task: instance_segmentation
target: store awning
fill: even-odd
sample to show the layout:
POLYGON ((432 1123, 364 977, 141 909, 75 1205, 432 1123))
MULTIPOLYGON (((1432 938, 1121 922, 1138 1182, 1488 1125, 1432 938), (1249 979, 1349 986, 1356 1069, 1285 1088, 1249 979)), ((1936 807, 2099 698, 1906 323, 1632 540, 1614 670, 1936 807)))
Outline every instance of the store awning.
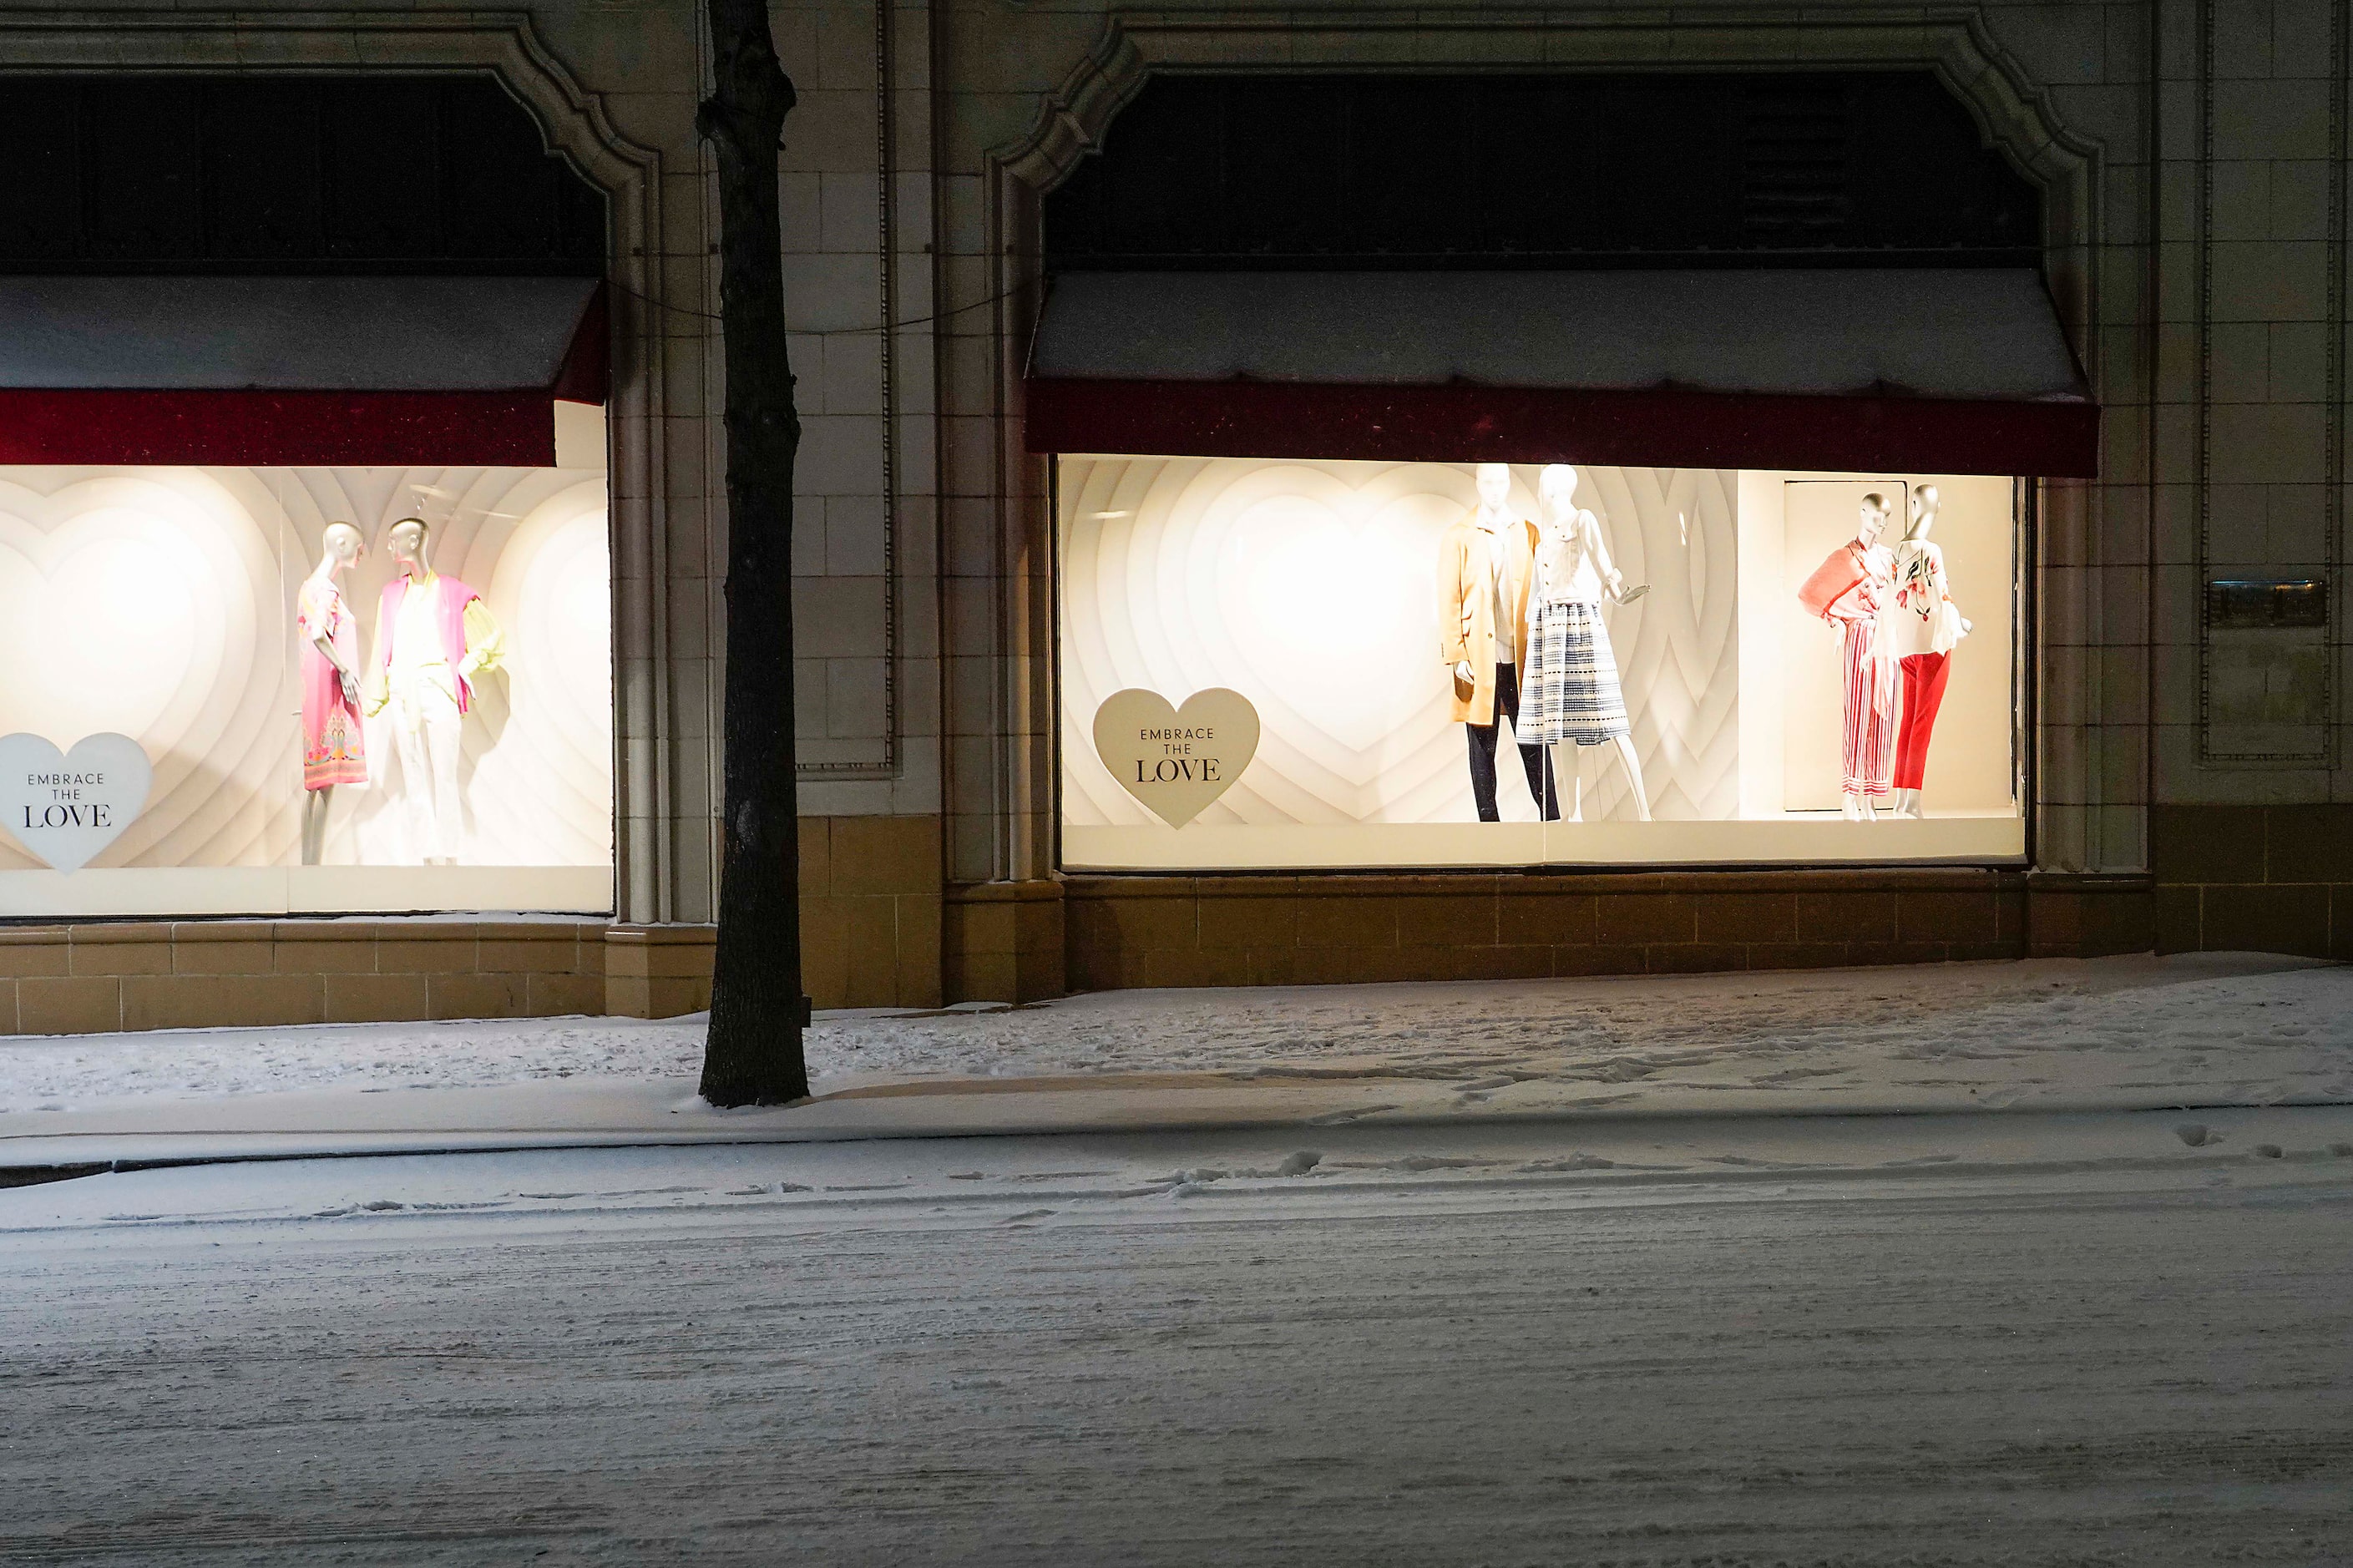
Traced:
POLYGON ((0 463, 424 464, 543 466, 554 463, 554 401, 604 401, 608 337, 602 286, 596 279, 489 277, 0 277, 0 463))
POLYGON ((1035 340, 1027 388, 1028 447, 1035 451, 1432 460, 1588 461, 1653 466, 1911 470, 2092 477, 2097 469, 2098 414, 2039 276, 2031 270, 1808 268, 1557 272, 1073 273, 1054 280, 1035 340))

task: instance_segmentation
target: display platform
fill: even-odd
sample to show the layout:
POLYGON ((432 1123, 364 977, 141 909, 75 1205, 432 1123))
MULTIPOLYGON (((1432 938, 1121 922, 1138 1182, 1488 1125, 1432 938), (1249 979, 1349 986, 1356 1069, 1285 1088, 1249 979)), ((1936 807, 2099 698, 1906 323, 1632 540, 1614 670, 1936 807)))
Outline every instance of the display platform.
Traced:
POLYGON ((607 866, 403 866, 224 867, 85 868, 69 874, 46 869, 13 871, 0 879, 0 919, 241 916, 252 917, 496 910, 512 912, 607 914, 614 908, 614 870, 607 866))
POLYGON ((1197 870, 1202 867, 1261 870, 1367 869, 1402 867, 1506 868, 1592 866, 1985 864, 2024 859, 2025 825, 2016 816, 1952 816, 1857 822, 1808 816, 1775 820, 1652 822, 1285 825, 1245 826, 1194 823, 1186 826, 1064 826, 1062 864, 1071 871, 1197 870))

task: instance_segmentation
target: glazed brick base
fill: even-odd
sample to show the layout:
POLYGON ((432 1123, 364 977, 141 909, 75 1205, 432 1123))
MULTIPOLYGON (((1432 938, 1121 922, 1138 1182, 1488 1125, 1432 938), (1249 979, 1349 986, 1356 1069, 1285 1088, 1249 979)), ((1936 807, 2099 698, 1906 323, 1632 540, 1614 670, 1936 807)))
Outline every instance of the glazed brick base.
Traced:
POLYGON ((2156 943, 2159 951, 2259 951, 2353 960, 2353 804, 2258 806, 2175 805, 2156 807, 2151 824, 2156 889, 2156 943))
POLYGON ((1479 979, 1778 969, 2017 958, 2030 952, 2029 888, 2023 873, 1973 870, 1890 872, 1357 876, 1237 878, 1073 878, 1064 885, 1069 984, 1072 989, 1479 979))

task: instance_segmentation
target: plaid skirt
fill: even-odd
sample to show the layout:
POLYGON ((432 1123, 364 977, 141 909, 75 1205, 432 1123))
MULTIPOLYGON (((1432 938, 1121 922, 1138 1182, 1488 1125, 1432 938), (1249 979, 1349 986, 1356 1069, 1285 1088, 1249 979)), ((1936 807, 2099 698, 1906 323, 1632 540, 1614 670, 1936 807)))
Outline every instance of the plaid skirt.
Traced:
POLYGON ((1542 604, 1537 609, 1522 684, 1520 713, 1514 729, 1522 744, 1572 742, 1596 745, 1630 732, 1614 656, 1596 605, 1575 601, 1542 604))

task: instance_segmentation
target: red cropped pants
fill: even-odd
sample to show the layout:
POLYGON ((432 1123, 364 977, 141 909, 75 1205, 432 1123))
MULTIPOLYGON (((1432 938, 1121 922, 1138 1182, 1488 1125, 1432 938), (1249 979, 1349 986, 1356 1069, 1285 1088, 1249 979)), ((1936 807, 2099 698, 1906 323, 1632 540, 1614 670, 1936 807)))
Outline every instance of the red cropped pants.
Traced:
POLYGON ((1926 653, 1901 658, 1901 718, 1892 772, 1894 788, 1918 790, 1924 788, 1925 769, 1933 727, 1949 675, 1949 653, 1926 653))

